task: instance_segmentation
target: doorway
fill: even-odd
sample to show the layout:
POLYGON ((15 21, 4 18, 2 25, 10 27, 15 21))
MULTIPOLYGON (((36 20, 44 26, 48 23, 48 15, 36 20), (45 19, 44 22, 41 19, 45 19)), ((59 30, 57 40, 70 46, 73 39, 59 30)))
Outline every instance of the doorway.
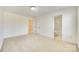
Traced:
POLYGON ((31 17, 29 20, 29 34, 33 33, 32 32, 32 29, 33 21, 31 17))
POLYGON ((62 15, 58 15, 60 16, 54 16, 54 40, 59 41, 63 40, 62 39, 62 15))

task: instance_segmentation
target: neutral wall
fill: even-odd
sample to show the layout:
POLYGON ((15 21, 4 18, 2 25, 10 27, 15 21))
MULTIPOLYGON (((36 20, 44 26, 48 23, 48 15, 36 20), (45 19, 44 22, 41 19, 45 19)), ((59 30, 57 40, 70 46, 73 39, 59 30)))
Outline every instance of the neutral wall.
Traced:
POLYGON ((28 19, 29 21, 28 17, 25 17, 14 13, 10 13, 3 11, 0 10, 0 50, 1 48, 1 47, 5 38, 13 37, 16 36, 28 34, 28 19))
POLYGON ((67 41, 71 42, 76 43, 77 39, 77 9, 75 8, 71 8, 66 10, 63 12, 63 17, 62 21, 63 19, 62 24, 62 33, 63 37, 61 38, 65 41, 67 41))
POLYGON ((3 42, 3 11, 0 10, 0 50, 3 42))
POLYGON ((52 37, 53 39, 53 33, 52 35, 53 31, 53 25, 54 27, 52 17, 50 15, 46 15, 44 16, 39 17, 34 20, 36 24, 34 27, 34 31, 35 33, 39 33, 40 34, 48 37, 52 37))
POLYGON ((4 38, 3 37, 3 11, 0 11, 0 39, 4 38))
POLYGON ((16 14, 12 13, 4 12, 4 37, 6 38, 16 36, 28 34, 28 17, 26 17, 16 14))
POLYGON ((77 17, 78 22, 78 26, 77 24, 78 30, 77 28, 78 34, 77 32, 78 36, 77 34, 78 42, 77 41, 78 45, 79 48, 79 6, 77 9, 77 15, 78 19, 77 17))
POLYGON ((77 19, 76 14, 76 8, 74 7, 70 7, 72 8, 69 8, 61 10, 54 12, 51 13, 43 16, 38 17, 34 20, 36 24, 36 26, 33 26, 35 27, 33 28, 37 30, 36 31, 34 30, 34 32, 35 32, 48 37, 54 38, 54 16, 61 15, 62 15, 62 40, 70 42, 76 43, 77 38, 76 40, 77 33, 76 31, 77 31, 76 27, 77 28, 76 22, 77 24, 77 20, 76 17, 77 19))

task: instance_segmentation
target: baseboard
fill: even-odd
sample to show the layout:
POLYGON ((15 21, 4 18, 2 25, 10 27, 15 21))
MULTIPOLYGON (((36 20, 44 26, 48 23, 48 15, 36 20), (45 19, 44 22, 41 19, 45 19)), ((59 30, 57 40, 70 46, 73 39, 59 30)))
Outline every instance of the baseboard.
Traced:
POLYGON ((77 43, 69 42, 70 41, 66 41, 62 40, 65 42, 73 45, 77 45, 77 43))
POLYGON ((74 44, 78 44, 75 42, 70 41, 62 40, 68 43, 74 44))
POLYGON ((51 38, 51 37, 38 33, 33 33, 44 37, 46 37, 50 39, 54 39, 54 37, 51 38))
POLYGON ((5 36, 4 39, 11 38, 11 37, 15 37, 24 35, 28 35, 25 33, 21 34, 20 34, 9 36, 5 36))

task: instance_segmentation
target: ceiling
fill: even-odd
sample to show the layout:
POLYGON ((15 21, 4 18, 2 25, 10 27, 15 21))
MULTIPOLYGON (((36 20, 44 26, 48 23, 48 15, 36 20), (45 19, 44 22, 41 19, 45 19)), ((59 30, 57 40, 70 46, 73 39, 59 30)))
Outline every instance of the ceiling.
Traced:
POLYGON ((8 12, 19 14, 25 16, 29 16, 36 17, 49 13, 51 13, 51 10, 53 12, 57 10, 63 9, 64 8, 68 8, 70 6, 36 6, 37 9, 36 10, 32 10, 28 7, 30 6, 2 6, 4 7, 0 7, 0 9, 1 9, 8 12))

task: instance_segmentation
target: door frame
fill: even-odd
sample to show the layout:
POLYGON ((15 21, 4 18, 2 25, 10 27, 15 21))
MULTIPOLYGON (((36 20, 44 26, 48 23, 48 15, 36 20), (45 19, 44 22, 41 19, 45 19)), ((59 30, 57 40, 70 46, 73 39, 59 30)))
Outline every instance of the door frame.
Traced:
POLYGON ((62 39, 62 15, 61 14, 59 15, 54 16, 54 41, 55 39, 55 17, 61 17, 61 41, 62 39))

